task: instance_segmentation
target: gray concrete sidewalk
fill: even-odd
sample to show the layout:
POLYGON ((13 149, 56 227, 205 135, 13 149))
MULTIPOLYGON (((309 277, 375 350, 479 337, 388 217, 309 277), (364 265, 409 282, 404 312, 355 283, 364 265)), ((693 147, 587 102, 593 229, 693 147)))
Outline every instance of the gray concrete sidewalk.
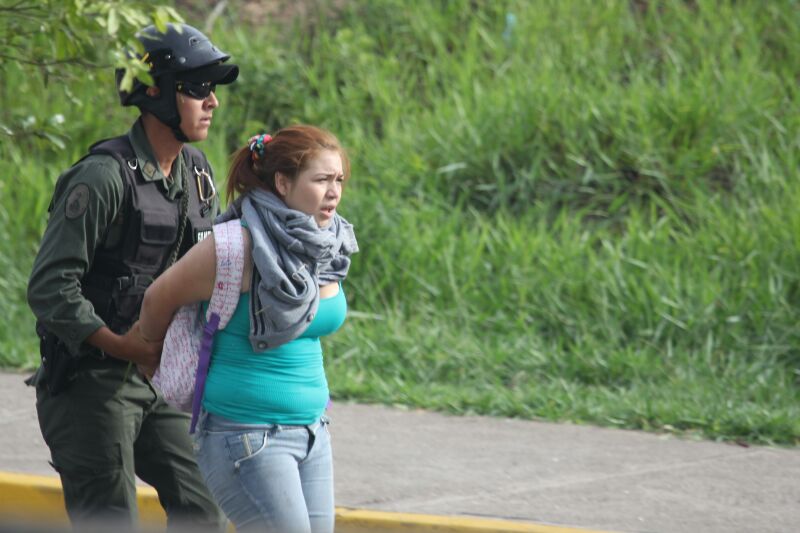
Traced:
MULTIPOLYGON (((800 449, 747 447, 620 430, 473 416, 455 417, 421 411, 337 402, 332 409, 337 506, 379 511, 517 519, 543 524, 622 532, 796 532, 800 521, 800 449)), ((47 463, 49 456, 37 426, 33 390, 24 386, 22 374, 0 373, 0 471, 55 475, 47 463)))

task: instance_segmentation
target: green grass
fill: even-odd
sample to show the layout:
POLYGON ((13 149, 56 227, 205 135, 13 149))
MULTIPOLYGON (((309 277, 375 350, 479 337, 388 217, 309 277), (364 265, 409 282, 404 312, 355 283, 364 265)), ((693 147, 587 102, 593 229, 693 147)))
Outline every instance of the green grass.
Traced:
MULTIPOLYGON (((450 411, 589 423, 763 443, 800 443, 800 217, 798 84, 800 68, 800 3, 789 0, 765 3, 722 1, 554 1, 446 2, 348 1, 342 9, 321 8, 299 21, 267 20, 246 27, 233 10, 219 20, 212 34, 243 68, 239 83, 222 89, 212 138, 202 145, 221 176, 229 153, 254 133, 295 122, 317 123, 337 133, 350 151, 354 173, 341 210, 355 225, 362 250, 355 258, 346 289, 352 312, 343 330, 326 340, 327 368, 334 397, 412 405, 450 411)), ((98 136, 115 134, 134 115, 116 108, 109 73, 97 72, 95 82, 75 78, 66 83, 81 105, 52 86, 45 103, 42 78, 31 74, 2 77, 0 95, 16 104, 0 111, 0 122, 24 133, 3 139, 0 151, 0 266, 5 272, 4 324, 0 325, 0 364, 30 366, 37 348, 23 291, 55 177, 98 136), (22 123, 29 114, 41 125, 60 112, 66 120, 47 129, 68 141, 62 150, 50 139, 26 135, 22 123), (97 103, 112 114, 100 121, 97 103)))

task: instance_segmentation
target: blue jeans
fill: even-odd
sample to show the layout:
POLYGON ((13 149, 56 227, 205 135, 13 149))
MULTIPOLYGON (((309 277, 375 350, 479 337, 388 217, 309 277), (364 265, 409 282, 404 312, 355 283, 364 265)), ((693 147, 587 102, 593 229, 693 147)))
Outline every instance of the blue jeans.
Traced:
POLYGON ((293 426, 270 424, 251 425, 238 423, 206 412, 201 420, 196 439, 197 461, 206 483, 217 502, 239 531, 258 531, 332 533, 334 528, 333 467, 327 417, 309 426, 293 426))

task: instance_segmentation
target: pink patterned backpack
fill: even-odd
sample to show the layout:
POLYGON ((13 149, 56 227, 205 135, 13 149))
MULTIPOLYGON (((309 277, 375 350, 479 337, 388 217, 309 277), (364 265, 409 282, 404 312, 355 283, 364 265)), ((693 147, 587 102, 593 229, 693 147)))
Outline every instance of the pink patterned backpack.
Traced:
POLYGON ((161 362, 152 379, 153 384, 161 391, 166 401, 179 409, 192 412, 191 433, 195 430, 209 365, 214 333, 219 329, 224 329, 237 306, 241 289, 244 254, 241 222, 237 219, 213 226, 217 263, 215 284, 205 317, 201 313, 200 303, 183 306, 175 314, 166 333, 163 346, 161 362))

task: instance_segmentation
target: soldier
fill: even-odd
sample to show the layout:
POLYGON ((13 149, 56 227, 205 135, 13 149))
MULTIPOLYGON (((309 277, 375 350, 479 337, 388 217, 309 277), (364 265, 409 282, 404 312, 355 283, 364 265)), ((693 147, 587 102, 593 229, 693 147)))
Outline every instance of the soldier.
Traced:
POLYGON ((137 35, 145 50, 143 57, 155 84, 150 87, 137 80, 130 91, 119 90, 122 106, 136 105, 142 113, 127 134, 94 144, 86 156, 59 177, 49 209, 49 219, 28 285, 28 302, 36 317, 43 363, 28 383, 36 386, 38 419, 43 436, 50 449, 53 467, 60 473, 67 511, 73 524, 101 519, 136 523, 136 476, 155 487, 170 524, 190 524, 219 529, 225 521, 205 486, 194 459, 186 415, 169 407, 144 374, 152 372, 160 358, 160 340, 142 338, 137 320, 144 292, 153 279, 209 232, 219 207, 211 169, 202 151, 185 144, 206 139, 217 102, 215 86, 234 82, 239 68, 202 33, 189 25, 170 25, 163 35, 151 25, 137 35))

